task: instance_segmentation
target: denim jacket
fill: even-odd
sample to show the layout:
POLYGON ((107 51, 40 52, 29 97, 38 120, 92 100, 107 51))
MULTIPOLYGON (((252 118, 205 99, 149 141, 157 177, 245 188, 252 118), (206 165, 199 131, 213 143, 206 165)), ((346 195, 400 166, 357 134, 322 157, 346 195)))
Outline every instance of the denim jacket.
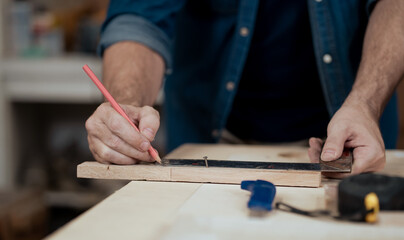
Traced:
MULTIPOLYGON (((103 25, 99 49, 100 55, 109 46, 117 42, 127 40, 139 42, 147 46, 162 56, 166 65, 165 98, 165 110, 167 121, 168 150, 186 142, 217 142, 226 124, 248 52, 253 33, 259 0, 196 0, 192 1, 180 0, 111 0, 106 20, 103 25)), ((338 110, 351 90, 360 61, 363 41, 369 15, 377 0, 308 0, 308 6, 317 66, 325 99, 330 117, 338 110)), ((385 109, 380 125, 386 148, 395 148, 398 131, 398 119, 396 97, 394 96, 385 109)))

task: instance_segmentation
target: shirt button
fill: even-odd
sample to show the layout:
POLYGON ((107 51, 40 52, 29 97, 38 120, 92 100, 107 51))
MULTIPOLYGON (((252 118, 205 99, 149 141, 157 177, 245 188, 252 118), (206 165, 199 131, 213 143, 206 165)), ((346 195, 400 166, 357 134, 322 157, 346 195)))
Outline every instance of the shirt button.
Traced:
POLYGON ((240 28, 240 35, 244 37, 248 36, 249 33, 249 29, 247 27, 244 27, 240 28))
POLYGON ((226 88, 229 92, 230 91, 234 90, 235 86, 234 82, 230 81, 228 83, 227 81, 226 88))
POLYGON ((323 57, 323 62, 327 64, 331 63, 332 61, 332 56, 329 54, 324 54, 323 57))
POLYGON ((219 130, 218 129, 214 129, 211 134, 212 134, 213 137, 216 138, 219 136, 219 130))

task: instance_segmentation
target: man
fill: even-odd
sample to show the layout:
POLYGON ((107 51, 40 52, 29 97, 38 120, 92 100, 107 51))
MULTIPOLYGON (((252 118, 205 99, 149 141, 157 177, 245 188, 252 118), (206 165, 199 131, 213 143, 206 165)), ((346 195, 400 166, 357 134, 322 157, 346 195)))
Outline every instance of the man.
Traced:
MULTIPOLYGON (((104 60, 104 83, 131 118, 138 124, 141 133, 136 133, 126 121, 113 110, 108 103, 103 103, 86 122, 90 149, 97 161, 121 164, 132 164, 142 161, 153 161, 147 151, 159 127, 159 115, 151 106, 155 100, 166 73, 165 92, 165 105, 167 113, 169 150, 185 142, 217 142, 228 132, 243 140, 270 143, 293 142, 310 138, 309 156, 313 160, 334 160, 340 156, 344 147, 353 148, 355 159, 352 174, 383 169, 385 162, 385 142, 388 148, 394 147, 397 135, 397 116, 395 100, 386 105, 398 83, 404 74, 404 31, 402 27, 404 20, 404 0, 311 0, 307 1, 297 0, 239 0, 185 1, 164 0, 156 1, 112 1, 102 31, 100 50, 104 60), (384 140, 379 129, 379 121, 385 108, 381 124, 384 140), (320 150, 325 138, 324 149, 320 150)), ((343 177, 336 173, 333 177, 343 177)))

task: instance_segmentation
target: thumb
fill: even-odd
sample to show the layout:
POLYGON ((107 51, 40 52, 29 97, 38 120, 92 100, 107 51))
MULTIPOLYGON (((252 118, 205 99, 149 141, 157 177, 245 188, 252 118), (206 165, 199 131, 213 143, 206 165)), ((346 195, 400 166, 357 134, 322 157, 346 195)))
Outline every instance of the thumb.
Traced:
POLYGON ((321 160, 326 161, 330 161, 335 160, 341 156, 344 148, 345 142, 347 139, 346 134, 344 134, 344 131, 339 131, 333 130, 335 131, 329 131, 328 136, 323 147, 321 155, 321 160))

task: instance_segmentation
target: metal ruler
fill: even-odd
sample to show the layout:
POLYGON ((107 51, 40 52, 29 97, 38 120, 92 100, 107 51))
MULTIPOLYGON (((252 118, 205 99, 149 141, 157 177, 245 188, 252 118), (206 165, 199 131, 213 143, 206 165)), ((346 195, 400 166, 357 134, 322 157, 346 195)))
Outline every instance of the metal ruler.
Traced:
POLYGON ((222 160, 218 160, 210 159, 206 156, 201 159, 170 159, 162 158, 162 166, 179 166, 202 167, 211 167, 234 168, 268 169, 269 170, 290 170, 311 171, 332 172, 336 172, 347 173, 351 172, 352 167, 353 157, 352 150, 345 150, 340 158, 336 160, 332 161, 324 161, 320 160, 319 163, 276 162, 250 161, 222 160))

